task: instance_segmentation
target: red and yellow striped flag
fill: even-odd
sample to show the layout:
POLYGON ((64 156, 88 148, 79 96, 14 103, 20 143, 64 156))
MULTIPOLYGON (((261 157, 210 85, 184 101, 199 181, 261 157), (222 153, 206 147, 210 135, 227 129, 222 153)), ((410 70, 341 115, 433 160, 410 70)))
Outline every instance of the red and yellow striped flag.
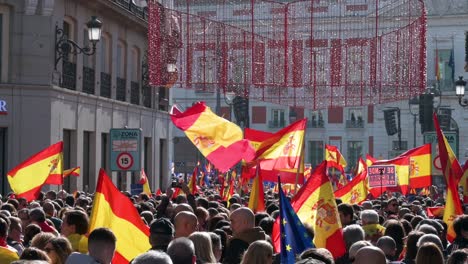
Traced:
POLYGON ((443 171, 447 188, 446 201, 443 219, 443 221, 448 225, 447 238, 451 243, 455 238, 456 234, 453 228, 453 223, 457 216, 463 214, 463 212, 458 193, 458 184, 463 174, 462 169, 444 134, 440 128, 439 122, 436 113, 433 113, 434 126, 437 133, 439 152, 440 163, 443 171))
POLYGON ((256 165, 260 163, 262 177, 266 181, 277 182, 279 175, 283 183, 296 183, 296 177, 298 177, 298 183, 304 183, 304 162, 302 152, 306 123, 307 119, 302 119, 286 127, 275 133, 266 132, 250 129, 245 129, 245 138, 249 140, 256 152, 256 156, 255 161, 244 165, 243 173, 242 177, 253 178, 255 175, 256 165))
POLYGON ((35 154, 7 173, 7 177, 11 188, 17 197, 21 197, 25 198, 29 201, 36 199, 43 185, 48 183, 51 184, 59 184, 63 183, 62 173, 63 171, 63 142, 61 141, 35 154))
POLYGON ((410 158, 409 176, 410 184, 411 188, 419 188, 428 187, 432 185, 432 166, 431 147, 430 143, 419 147, 411 149, 400 155, 398 157, 407 156, 410 158))
POLYGON ((191 177, 188 183, 188 187, 190 191, 191 194, 194 194, 198 192, 197 183, 197 179, 198 171, 199 161, 196 166, 195 166, 191 177))
POLYGON ((463 201, 464 203, 468 203, 468 161, 466 161, 462 169, 463 169, 463 175, 459 183, 459 187, 460 185, 463 189, 463 201))
POLYGON ((438 218, 439 217, 443 217, 444 213, 444 206, 440 206, 442 207, 427 207, 426 210, 427 216, 430 218, 434 218, 434 217, 438 218))
POLYGON ((72 176, 79 177, 80 175, 81 169, 80 171, 80 166, 76 167, 69 169, 63 171, 63 178, 70 176, 72 176))
MULTIPOLYGON (((376 166, 381 165, 394 165, 395 169, 395 173, 397 180, 397 187, 385 187, 381 188, 381 186, 377 186, 371 187, 371 183, 369 186, 369 192, 375 197, 380 196, 382 191, 391 191, 396 192, 398 191, 405 195, 409 193, 409 156, 399 156, 395 158, 388 160, 377 160, 371 164, 376 166)), ((368 163, 369 159, 365 162, 368 163)))
POLYGON ((152 195, 149 183, 148 178, 143 168, 141 170, 139 184, 142 184, 143 186, 143 193, 147 194, 150 198, 152 195))
POLYGON ((327 166, 335 168, 342 172, 343 176, 344 174, 344 167, 348 166, 346 161, 340 152, 337 146, 329 145, 325 144, 325 159, 327 162, 327 166))
POLYGON ((294 209, 302 223, 311 225, 315 231, 314 244, 317 248, 325 248, 329 250, 335 259, 342 256, 346 253, 346 249, 342 233, 342 229, 332 186, 326 173, 326 161, 324 161, 314 169, 310 178, 294 197, 291 203, 294 209))
POLYGON ((226 172, 242 159, 250 161, 254 158, 255 152, 248 140, 243 140, 243 133, 240 127, 233 123, 223 118, 216 115, 202 102, 197 102, 183 113, 174 106, 172 107, 170 116, 175 126, 182 130, 191 141, 199 150, 216 168, 222 172, 226 172))
POLYGON ((335 191, 335 197, 341 199, 343 203, 353 204, 360 203, 365 200, 366 200, 368 192, 367 171, 367 167, 363 159, 359 157, 358 166, 358 170, 360 173, 353 178, 351 182, 350 182, 342 188, 335 191), (360 169, 361 166, 364 169, 360 169))
POLYGON ((262 167, 258 165, 257 164, 256 174, 257 174, 255 178, 254 179, 251 190, 248 206, 255 213, 259 212, 263 212, 265 211, 265 207, 264 190, 263 181, 260 168, 262 167))
POLYGON ((116 188, 103 169, 100 169, 90 220, 90 224, 89 233, 97 228, 104 227, 111 229, 114 233, 117 239, 115 254, 112 263, 117 264, 129 263, 134 258, 138 255, 145 252, 151 247, 149 243, 149 227, 145 225, 131 201, 116 188))

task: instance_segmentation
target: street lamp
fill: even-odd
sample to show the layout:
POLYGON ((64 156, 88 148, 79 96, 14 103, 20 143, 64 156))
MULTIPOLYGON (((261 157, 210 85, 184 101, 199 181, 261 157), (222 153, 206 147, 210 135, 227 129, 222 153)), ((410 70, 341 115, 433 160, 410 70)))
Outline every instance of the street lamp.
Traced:
POLYGON ((68 36, 63 33, 65 33, 63 29, 59 28, 56 23, 55 32, 55 70, 57 70, 58 61, 62 60, 67 61, 70 53, 76 55, 82 53, 89 56, 94 54, 96 50, 96 45, 101 37, 102 23, 96 16, 92 16, 90 21, 86 23, 88 30, 88 38, 92 45, 92 48, 88 46, 82 48, 78 46, 78 44, 72 40, 68 39, 68 36))
POLYGON ((467 81, 463 80, 463 76, 459 76, 459 79, 455 82, 456 90, 456 95, 458 96, 459 100, 459 104, 463 107, 464 107, 468 106, 468 99, 465 99, 464 96, 465 92, 466 82, 467 81))
POLYGON ((413 146, 415 149, 416 145, 416 131, 417 121, 417 117, 419 114, 419 98, 416 96, 409 100, 409 111, 410 113, 413 117, 413 146))
POLYGON ((228 91, 224 93, 224 98, 225 102, 229 107, 229 116, 231 122, 232 120, 232 107, 234 103, 234 100, 236 96, 236 93, 232 91, 228 91))

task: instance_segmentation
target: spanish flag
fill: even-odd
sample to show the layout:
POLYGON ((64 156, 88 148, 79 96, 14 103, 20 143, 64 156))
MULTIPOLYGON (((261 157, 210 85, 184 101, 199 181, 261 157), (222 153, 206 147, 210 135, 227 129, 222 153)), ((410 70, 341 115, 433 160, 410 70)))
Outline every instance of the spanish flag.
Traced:
POLYGON ((182 130, 191 141, 208 160, 217 168, 222 172, 226 172, 242 159, 250 162, 254 157, 255 153, 248 140, 244 140, 241 128, 235 124, 223 118, 216 115, 202 102, 198 102, 184 112, 182 112, 173 105, 170 115, 175 126, 182 130))
POLYGON ((336 190, 334 194, 336 198, 340 198, 344 203, 353 204, 361 203, 362 201, 366 200, 368 192, 367 171, 367 167, 363 159, 359 158, 358 164, 358 168, 362 167, 365 169, 357 169, 360 173, 353 178, 352 181, 340 189, 336 190))
POLYGON ((427 207, 426 210, 427 216, 430 218, 436 218, 443 217, 444 213, 444 206, 440 206, 442 207, 427 207))
POLYGON ((90 224, 89 233, 97 228, 104 227, 111 229, 114 233, 117 239, 115 254, 112 263, 117 264, 129 263, 134 258, 138 255, 145 252, 151 247, 149 243, 149 227, 144 224, 137 210, 129 199, 118 190, 114 185, 103 169, 100 169, 90 220, 90 224))
POLYGON ((142 184, 143 186, 143 193, 147 194, 150 198, 152 195, 151 190, 150 188, 148 179, 145 172, 143 168, 141 170, 139 184, 142 184))
POLYGON ((436 113, 433 114, 434 126, 437 133, 439 152, 440 161, 445 180, 447 186, 446 201, 443 219, 443 221, 448 225, 447 238, 452 243, 456 235, 453 227, 453 223, 457 216, 463 214, 463 212, 458 192, 458 184, 463 174, 462 169, 444 134, 440 128, 439 122, 436 113))
POLYGON ((431 148, 431 144, 429 143, 422 146, 415 148, 409 150, 399 156, 399 157, 406 156, 410 157, 409 163, 410 161, 409 174, 410 184, 411 188, 419 188, 428 187, 432 185, 432 167, 431 148))
POLYGON ((63 171, 63 178, 70 176, 72 176, 79 177, 80 175, 80 171, 81 171, 79 166, 77 167, 76 167, 66 170, 63 171))
POLYGON ((391 191, 395 192, 398 191, 405 195, 409 193, 409 156, 399 156, 395 158, 388 160, 378 160, 372 163, 372 166, 368 166, 370 167, 380 165, 393 165, 395 168, 395 172, 397 180, 397 187, 383 187, 382 189, 380 185, 371 187, 372 183, 369 181, 369 192, 375 197, 381 196, 381 191, 391 191))
POLYGON ((190 191, 191 194, 194 194, 198 192, 197 184, 197 180, 198 170, 199 162, 198 162, 194 169, 191 177, 188 183, 188 187, 190 191))
POLYGON ((463 175, 459 183, 459 187, 460 185, 463 189, 463 201, 464 203, 468 203, 468 161, 464 163, 463 170, 463 175))
POLYGON ((43 185, 48 183, 51 184, 61 184, 63 181, 62 175, 63 169, 63 142, 61 141, 35 154, 7 173, 7 177, 11 188, 17 197, 21 197, 25 198, 29 201, 36 199, 43 185))
POLYGON ((248 206, 254 213, 260 212, 264 212, 265 210, 264 188, 263 183, 260 167, 261 166, 257 165, 256 174, 257 174, 252 185, 249 201, 248 206))
POLYGON ((256 152, 255 162, 248 163, 244 165, 243 173, 242 177, 254 178, 256 165, 260 162, 262 178, 266 181, 277 182, 279 176, 281 177, 281 181, 285 183, 296 183, 296 177, 299 177, 298 182, 303 183, 304 167, 303 153, 304 137, 307 119, 302 119, 275 133, 271 133, 250 129, 245 129, 245 138, 250 141, 256 152))
POLYGON ((343 176, 344 174, 344 169, 347 165, 347 163, 337 147, 332 145, 327 145, 326 143, 325 148, 325 159, 327 162, 327 166, 335 168, 342 172, 343 176))
POLYGON ((325 248, 329 250, 335 259, 343 256, 346 252, 339 215, 332 186, 326 173, 327 168, 326 161, 324 161, 314 169, 310 178, 294 197, 291 203, 300 220, 305 224, 311 225, 315 231, 314 244, 317 248, 325 248))

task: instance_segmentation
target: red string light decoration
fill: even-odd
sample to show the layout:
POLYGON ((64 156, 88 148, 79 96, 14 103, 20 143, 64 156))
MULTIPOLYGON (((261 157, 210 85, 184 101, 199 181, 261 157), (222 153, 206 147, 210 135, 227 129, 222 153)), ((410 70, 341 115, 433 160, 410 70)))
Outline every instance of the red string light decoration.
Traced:
POLYGON ((253 100, 259 100, 283 105, 313 109, 380 104, 410 98, 424 91, 426 84, 426 15, 423 0, 301 0, 291 1, 249 0, 177 0, 172 7, 162 8, 157 2, 149 1, 149 56, 150 83, 155 86, 165 85, 168 77, 166 64, 177 64, 177 87, 215 93, 218 88, 223 92, 232 91, 253 100))

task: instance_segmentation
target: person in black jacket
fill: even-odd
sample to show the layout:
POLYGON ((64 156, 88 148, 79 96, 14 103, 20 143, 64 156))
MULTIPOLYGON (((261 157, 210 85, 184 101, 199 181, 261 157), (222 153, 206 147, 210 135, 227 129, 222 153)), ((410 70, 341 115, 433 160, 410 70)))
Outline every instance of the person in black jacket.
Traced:
POLYGON ((450 255, 452 251, 454 251, 458 249, 461 249, 468 248, 468 215, 461 215, 454 221, 453 226, 454 230, 456 234, 456 236, 453 242, 447 249, 447 254, 450 255))

